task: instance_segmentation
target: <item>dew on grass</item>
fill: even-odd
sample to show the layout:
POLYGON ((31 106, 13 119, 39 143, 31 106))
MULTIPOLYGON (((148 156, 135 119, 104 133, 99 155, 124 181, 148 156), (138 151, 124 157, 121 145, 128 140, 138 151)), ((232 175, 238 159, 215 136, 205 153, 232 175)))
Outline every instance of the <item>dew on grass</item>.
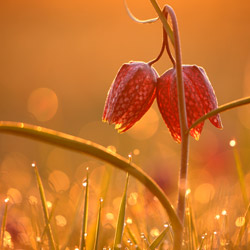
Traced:
POLYGON ((48 201, 46 201, 47 206, 49 209, 52 208, 52 202, 48 201))
POLYGON ((127 224, 132 224, 133 222, 132 218, 128 217, 126 221, 127 224))
POLYGON ((85 188, 87 185, 87 179, 84 179, 82 183, 82 184, 85 188))
POLYGON ((166 222, 164 225, 164 228, 168 228, 169 226, 168 222, 167 224, 166 222))
POLYGON ((227 214, 227 211, 225 210, 224 210, 220 213, 224 216, 228 215, 227 214))
POLYGON ((188 188, 186 191, 186 194, 184 195, 188 196, 191 192, 191 189, 188 188))
POLYGON ((220 219, 220 215, 218 213, 215 217, 216 220, 219 220, 220 219))
POLYGON ((9 202, 9 197, 5 198, 4 202, 7 203, 9 202))
POLYGON ((229 144, 231 147, 235 147, 236 145, 236 140, 232 139, 233 140, 230 140, 229 144))

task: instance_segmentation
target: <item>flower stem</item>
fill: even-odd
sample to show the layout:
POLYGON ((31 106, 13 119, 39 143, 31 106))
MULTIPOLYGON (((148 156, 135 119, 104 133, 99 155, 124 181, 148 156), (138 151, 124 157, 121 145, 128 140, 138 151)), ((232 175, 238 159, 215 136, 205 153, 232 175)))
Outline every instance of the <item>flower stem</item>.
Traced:
MULTIPOLYGON (((173 27, 174 41, 174 45, 176 64, 177 89, 178 101, 179 118, 180 122, 181 136, 182 139, 181 144, 181 162, 179 180, 179 192, 177 209, 177 213, 182 224, 184 223, 185 209, 185 198, 187 183, 188 158, 189 148, 189 136, 186 132, 188 129, 186 110, 185 95, 183 79, 182 72, 182 65, 181 54, 180 41, 178 29, 177 19, 175 13, 171 7, 166 5, 164 8, 164 12, 168 12, 171 18, 173 27)), ((181 249, 182 244, 183 232, 183 227, 175 233, 174 240, 174 249, 181 249)))
POLYGON ((158 4, 156 0, 150 0, 150 1, 158 15, 164 27, 164 28, 168 35, 172 44, 174 45, 174 37, 173 32, 170 27, 167 21, 158 4))

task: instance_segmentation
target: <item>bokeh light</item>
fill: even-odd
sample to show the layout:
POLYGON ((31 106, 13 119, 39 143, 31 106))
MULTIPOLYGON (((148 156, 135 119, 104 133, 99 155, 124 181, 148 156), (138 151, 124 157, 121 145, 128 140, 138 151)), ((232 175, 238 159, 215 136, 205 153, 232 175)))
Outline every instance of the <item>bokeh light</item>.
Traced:
POLYGON ((236 227, 241 227, 245 225, 245 217, 238 217, 235 222, 236 227))
POLYGON ((159 122, 159 118, 157 112, 155 111, 153 107, 151 107, 143 117, 130 129, 127 132, 131 137, 137 140, 144 140, 148 139, 153 136, 156 132, 158 128, 159 122))
POLYGON ((201 203, 205 204, 212 200, 214 196, 215 192, 215 189, 213 185, 209 183, 204 183, 200 185, 199 185, 196 189, 194 193, 195 200, 201 203))
POLYGON ((62 215, 56 215, 55 218, 56 221, 56 225, 62 227, 66 226, 67 222, 66 218, 62 215))
POLYGON ((29 112, 33 114, 36 119, 43 122, 52 119, 55 115, 57 111, 58 107, 58 99, 56 93, 52 90, 48 88, 40 88, 35 90, 29 95, 27 106, 29 112))
POLYGON ((69 186, 70 186, 70 182, 68 177, 64 172, 57 170, 55 170, 51 173, 50 174, 48 179, 51 186, 53 190, 55 190, 57 192, 62 192, 68 190, 69 186))
POLYGON ((18 204, 22 202, 22 196, 21 192, 17 189, 13 188, 9 188, 7 192, 7 194, 11 201, 12 202, 16 204, 18 204))

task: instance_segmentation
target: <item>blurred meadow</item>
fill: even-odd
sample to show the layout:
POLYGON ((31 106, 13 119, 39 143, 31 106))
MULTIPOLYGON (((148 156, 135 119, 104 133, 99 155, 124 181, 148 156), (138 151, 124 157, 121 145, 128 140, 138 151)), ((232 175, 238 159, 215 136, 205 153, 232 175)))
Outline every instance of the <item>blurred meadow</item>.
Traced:
MULTIPOLYGON (((107 92, 118 70, 122 64, 131 60, 147 62, 156 57, 161 47, 162 37, 162 26, 160 22, 145 25, 135 23, 128 17, 122 0, 96 1, 98 0, 52 1, 8 1, 0 0, 0 120, 25 122, 53 129, 94 141, 125 157, 132 154, 132 161, 138 165, 158 183, 170 198, 171 202, 176 205, 180 156, 180 145, 173 141, 157 107, 156 101, 143 118, 132 128, 124 134, 118 134, 112 126, 102 122, 102 114, 107 92)), ((100 249, 112 245, 118 212, 126 180, 126 173, 115 169, 110 165, 83 154, 76 153, 40 142, 1 133, 0 138, 0 201, 1 217, 3 217, 5 205, 4 200, 9 197, 9 202, 6 229, 11 236, 16 248, 32 249, 37 245, 33 242, 41 232, 34 230, 42 222, 42 210, 34 171, 31 166, 31 162, 36 162, 44 187, 49 209, 53 209, 53 225, 58 243, 64 244, 70 231, 78 200, 83 190, 82 183, 86 175, 86 168, 89 167, 89 230, 93 230, 98 211, 98 203, 101 196, 104 200, 102 209, 100 249)), ((200 1, 196 0, 185 1, 159 0, 160 7, 169 3, 175 10, 179 25, 183 60, 183 64, 195 64, 204 67, 215 90, 219 105, 243 97, 250 95, 250 3, 246 0, 236 2, 223 0, 200 1)), ((229 237, 234 239, 245 211, 244 201, 241 194, 234 155, 234 150, 238 153, 244 173, 248 198, 250 187, 250 107, 246 106, 220 114, 225 129, 219 130, 206 121, 201 137, 198 142, 191 137, 188 185, 191 191, 192 209, 195 215, 198 235, 217 230, 219 217, 226 211, 229 237), (233 138, 237 143, 234 149, 228 145, 233 138)), ((168 218, 160 204, 143 185, 131 177, 129 181, 126 219, 127 223, 133 225, 135 234, 145 233, 152 240, 159 234, 168 218)), ((143 19, 156 17, 155 11, 148 0, 127 0, 129 8, 136 17, 143 19)), ((69 245, 69 250, 79 245, 81 219, 81 212, 69 245)), ((160 75, 172 66, 165 53, 162 59, 154 65, 160 75)))

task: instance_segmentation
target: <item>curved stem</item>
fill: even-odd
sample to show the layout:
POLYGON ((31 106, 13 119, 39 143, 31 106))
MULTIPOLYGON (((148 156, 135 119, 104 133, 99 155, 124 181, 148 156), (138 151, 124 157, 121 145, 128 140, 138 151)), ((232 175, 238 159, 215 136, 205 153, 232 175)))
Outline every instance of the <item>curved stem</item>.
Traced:
POLYGON ((164 28, 168 35, 172 44, 174 45, 174 37, 173 32, 168 23, 157 2, 156 0, 150 0, 150 1, 158 15, 164 27, 164 28))
POLYGON ((124 0, 124 5, 128 15, 132 20, 138 23, 140 23, 144 24, 156 22, 158 19, 159 21, 159 17, 153 18, 151 19, 141 20, 134 16, 128 7, 126 0, 124 0))
POLYGON ((148 63, 149 66, 151 66, 160 59, 164 51, 165 45, 165 39, 163 38, 162 46, 159 54, 156 58, 149 62, 148 63))
MULTIPOLYGON (((182 70, 182 65, 181 54, 180 41, 178 29, 177 19, 173 10, 170 6, 165 6, 164 11, 168 12, 171 18, 173 26, 175 56, 176 60, 176 72, 177 82, 178 104, 179 116, 182 142, 181 140, 181 161, 179 181, 179 192, 177 210, 178 215, 180 220, 182 224, 184 223, 185 209, 185 196, 187 184, 188 155, 189 147, 189 136, 186 132, 188 129, 187 117, 186 110, 185 95, 183 79, 182 70)), ((174 249, 181 249, 182 243, 183 233, 182 229, 175 233, 174 240, 174 249)))
MULTIPOLYGON (((170 49, 168 40, 168 36, 164 28, 163 29, 163 38, 165 42, 165 47, 169 57, 173 65, 173 68, 175 68, 176 63, 174 58, 173 57, 170 49)), ((163 13, 165 15, 166 21, 168 18, 168 12, 164 11, 166 10, 164 8, 163 13)))
POLYGON ((196 127, 198 124, 213 116, 217 114, 234 108, 248 104, 250 104, 250 97, 245 97, 247 98, 242 98, 225 104, 218 107, 218 108, 211 111, 205 115, 196 120, 189 128, 186 132, 188 134, 192 128, 196 127))
POLYGON ((74 151, 87 154, 109 163, 115 167, 129 173, 146 186, 158 199, 166 211, 172 224, 174 230, 179 230, 183 227, 180 221, 166 195, 154 180, 143 171, 143 170, 133 163, 129 163, 128 160, 115 153, 111 152, 102 146, 87 140, 67 134, 56 131, 38 126, 31 125, 18 122, 0 121, 0 132, 2 132, 19 135, 65 148, 74 151))

